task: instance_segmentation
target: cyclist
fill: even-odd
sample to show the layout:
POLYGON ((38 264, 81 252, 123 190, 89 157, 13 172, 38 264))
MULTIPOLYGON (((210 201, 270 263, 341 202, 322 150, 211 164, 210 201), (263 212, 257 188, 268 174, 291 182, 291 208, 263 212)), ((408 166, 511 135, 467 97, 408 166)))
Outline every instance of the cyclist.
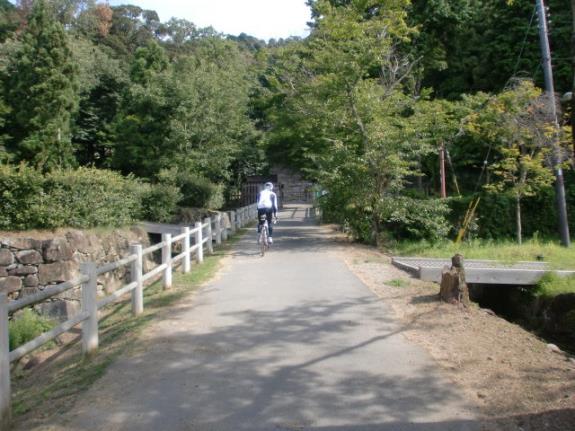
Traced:
MULTIPOLYGON (((259 222, 264 213, 268 222, 268 226, 269 236, 268 240, 271 245, 273 242, 272 238, 273 232, 272 214, 277 220, 277 211, 278 207, 277 202, 277 195, 273 191, 273 185, 271 182, 267 182, 263 190, 259 193, 257 199, 258 219, 259 222)), ((258 222, 258 241, 262 223, 258 222)))

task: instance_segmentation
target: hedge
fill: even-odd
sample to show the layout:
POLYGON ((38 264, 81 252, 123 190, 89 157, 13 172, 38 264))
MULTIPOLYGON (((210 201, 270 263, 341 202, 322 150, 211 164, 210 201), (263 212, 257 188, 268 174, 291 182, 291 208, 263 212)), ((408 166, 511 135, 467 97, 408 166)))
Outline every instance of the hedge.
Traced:
POLYGON ((52 229, 61 227, 90 228, 103 226, 112 227, 125 226, 145 217, 153 221, 166 221, 175 210, 178 197, 177 190, 166 190, 165 184, 160 192, 157 186, 144 183, 131 176, 125 177, 113 171, 91 168, 81 168, 74 170, 57 170, 44 174, 25 165, 18 166, 0 165, 0 230, 52 229), (162 200, 156 199, 160 195, 164 196, 162 200), (170 201, 169 196, 175 197, 170 201))

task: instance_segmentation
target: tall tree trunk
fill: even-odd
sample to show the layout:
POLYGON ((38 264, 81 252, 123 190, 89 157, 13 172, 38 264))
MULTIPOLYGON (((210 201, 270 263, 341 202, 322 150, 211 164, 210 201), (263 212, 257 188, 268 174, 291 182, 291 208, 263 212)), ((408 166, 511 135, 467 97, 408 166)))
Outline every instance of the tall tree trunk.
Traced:
POLYGON ((521 209, 521 200, 520 196, 516 196, 516 223, 517 241, 520 246, 522 243, 522 230, 521 209))

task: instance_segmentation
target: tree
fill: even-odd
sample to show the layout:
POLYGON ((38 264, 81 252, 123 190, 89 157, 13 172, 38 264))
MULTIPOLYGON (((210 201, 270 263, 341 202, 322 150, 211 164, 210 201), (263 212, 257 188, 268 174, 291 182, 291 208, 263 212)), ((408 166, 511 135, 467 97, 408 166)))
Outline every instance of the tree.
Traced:
POLYGON ((472 115, 467 125, 469 131, 480 135, 493 143, 498 154, 497 158, 490 168, 496 180, 486 186, 487 190, 497 193, 503 193, 515 199, 516 227, 517 243, 522 244, 522 225, 521 202, 524 197, 533 196, 538 191, 551 185, 554 179, 548 160, 550 153, 549 143, 555 132, 550 120, 545 98, 531 81, 521 81, 513 87, 492 98, 484 109, 472 115))
POLYGON ((71 143, 71 119, 77 108, 78 100, 77 76, 79 71, 74 63, 66 34, 61 24, 55 22, 48 12, 45 1, 38 0, 34 5, 26 28, 22 36, 22 45, 7 69, 6 90, 6 103, 12 111, 9 118, 12 135, 9 147, 16 153, 19 160, 28 160, 41 169, 69 166, 75 164, 74 153, 71 143))
POLYGON ((120 107, 122 96, 129 86, 129 76, 118 60, 111 58, 105 46, 97 45, 82 37, 76 37, 71 46, 78 69, 80 94, 79 108, 77 113, 74 117, 72 140, 78 162, 82 165, 92 165, 98 167, 110 167, 113 146, 115 138, 113 125, 120 107))
MULTIPOLYGON (((349 223, 357 235, 364 239, 378 241, 383 231, 397 222, 415 235, 432 236, 446 234, 445 224, 441 215, 433 220, 434 229, 425 229, 423 218, 417 220, 410 216, 409 208, 424 208, 420 201, 402 195, 409 178, 418 173, 418 160, 433 149, 427 142, 416 137, 413 113, 414 100, 404 93, 414 63, 398 49, 414 31, 404 22, 407 2, 361 1, 338 2, 318 0, 312 3, 315 19, 313 31, 306 41, 283 47, 278 54, 270 56, 266 84, 269 89, 268 121, 271 128, 271 153, 278 152, 285 159, 289 157, 322 185, 329 193, 324 199, 325 204, 338 213, 339 221, 349 223)), ((437 213, 428 209, 427 213, 440 214, 444 208, 439 204, 437 213)))

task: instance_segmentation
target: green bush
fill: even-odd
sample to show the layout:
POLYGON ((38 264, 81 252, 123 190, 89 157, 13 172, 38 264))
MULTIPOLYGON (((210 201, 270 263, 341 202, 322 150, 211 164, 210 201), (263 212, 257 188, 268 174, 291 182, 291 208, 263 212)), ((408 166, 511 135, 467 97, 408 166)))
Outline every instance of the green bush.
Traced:
POLYGON ((9 339, 10 351, 34 339, 43 333, 52 329, 54 325, 52 321, 44 317, 39 315, 30 309, 26 309, 21 313, 9 322, 9 339))
POLYGON ((75 170, 58 170, 45 174, 24 165, 17 167, 2 165, 0 171, 0 230, 51 229, 61 227, 88 228, 103 226, 121 226, 129 224, 139 219, 142 213, 142 199, 149 188, 132 177, 124 177, 118 173, 92 168, 82 168, 75 170))
POLYGON ((575 276, 561 277, 553 273, 546 273, 539 281, 536 287, 536 291, 535 292, 537 296, 552 297, 562 294, 569 293, 575 293, 575 276))
POLYGON ((132 176, 125 177, 115 172, 90 168, 80 168, 76 170, 59 170, 46 174, 44 188, 45 195, 42 218, 43 227, 52 228, 63 226, 82 228, 88 228, 100 226, 124 226, 133 222, 138 219, 140 215, 142 198, 146 188, 132 176))
POLYGON ((444 202, 434 199, 421 199, 404 196, 388 196, 381 200, 376 208, 359 206, 347 203, 335 194, 329 194, 318 199, 323 212, 322 216, 324 221, 338 223, 348 228, 356 239, 369 243, 380 242, 387 242, 393 239, 406 239, 417 240, 422 239, 437 240, 443 238, 448 234, 449 226, 446 217, 450 210, 444 202), (379 230, 379 238, 376 238, 374 233, 376 224, 379 230))
POLYGON ((0 229, 5 230, 22 230, 37 227, 30 221, 35 217, 31 215, 41 211, 41 199, 43 192, 43 185, 44 179, 41 173, 35 169, 29 168, 23 165, 16 167, 0 164, 0 229))
POLYGON ((224 187, 220 184, 215 184, 203 177, 192 175, 185 173, 178 174, 178 184, 183 195, 180 205, 184 207, 219 209, 224 206, 224 187))
POLYGON ((162 223, 167 223, 173 221, 174 216, 178 208, 178 204, 183 197, 178 187, 172 184, 162 182, 149 185, 147 192, 144 194, 142 202, 142 216, 145 220, 162 223))

